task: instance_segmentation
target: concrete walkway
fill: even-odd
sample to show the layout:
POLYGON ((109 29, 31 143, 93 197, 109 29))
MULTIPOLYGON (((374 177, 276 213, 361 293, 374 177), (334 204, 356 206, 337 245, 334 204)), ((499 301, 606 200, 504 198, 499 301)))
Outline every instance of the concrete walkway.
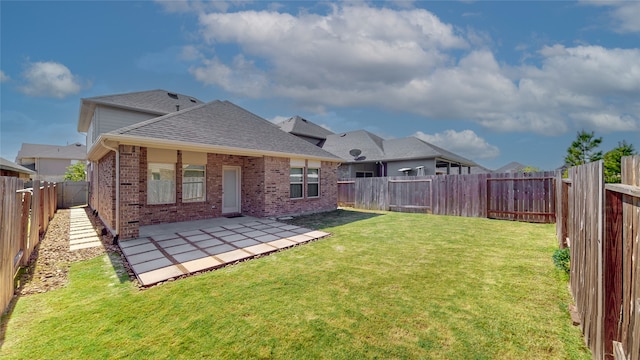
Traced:
POLYGON ((141 237, 133 240, 121 241, 119 245, 131 267, 142 285, 148 286, 174 277, 223 266, 230 263, 268 253, 328 236, 326 232, 312 230, 271 220, 245 217, 230 219, 223 218, 180 223, 166 224, 141 227, 140 231, 141 237))
POLYGON ((81 249, 103 246, 102 245, 101 241, 94 228, 91 222, 87 216, 85 208, 72 208, 70 211, 70 227, 69 231, 70 243, 70 250, 73 251, 81 249))

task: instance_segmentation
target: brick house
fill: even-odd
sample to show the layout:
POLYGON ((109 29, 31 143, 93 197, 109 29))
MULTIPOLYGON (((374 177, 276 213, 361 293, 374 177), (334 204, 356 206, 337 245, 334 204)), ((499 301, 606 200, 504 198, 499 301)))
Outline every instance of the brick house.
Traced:
MULTIPOLYGON (((280 216, 334 210, 337 206, 337 169, 341 159, 295 136, 285 133, 273 124, 228 101, 213 101, 205 104, 195 99, 190 106, 178 108, 161 116, 148 112, 149 119, 105 132, 89 131, 90 126, 105 126, 107 119, 95 115, 123 103, 96 104, 92 98, 82 100, 78 130, 87 132, 89 146, 88 150, 90 190, 89 203, 112 233, 122 239, 138 237, 140 226, 211 218, 241 214, 258 217, 280 216)), ((117 109, 120 113, 149 111, 141 105, 157 105, 163 101, 137 100, 136 106, 129 105, 117 109)), ((156 90, 157 100, 164 100, 164 106, 186 96, 156 90)), ((141 114, 125 114, 126 118, 142 118, 141 114)))

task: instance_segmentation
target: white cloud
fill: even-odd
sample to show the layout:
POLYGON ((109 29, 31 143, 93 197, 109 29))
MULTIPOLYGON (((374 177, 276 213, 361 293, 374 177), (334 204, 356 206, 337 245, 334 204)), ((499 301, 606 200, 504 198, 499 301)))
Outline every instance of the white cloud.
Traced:
POLYGON ((0 70, 0 83, 5 82, 10 80, 10 77, 3 72, 5 71, 0 70))
POLYGON ((19 87, 20 91, 29 96, 37 96, 63 98, 69 95, 77 93, 81 90, 82 86, 78 77, 72 74, 70 70, 65 65, 55 62, 35 62, 33 63, 28 63, 26 69, 23 73, 23 78, 27 81, 24 85, 19 87))
POLYGON ((199 20, 204 42, 198 49, 233 43, 241 50, 231 61, 224 61, 219 57, 208 58, 194 47, 192 59, 199 58, 190 70, 196 79, 206 84, 220 87, 232 93, 258 98, 281 97, 291 99, 304 108, 325 111, 331 107, 373 106, 417 114, 433 119, 474 121, 495 131, 530 131, 554 136, 567 131, 570 125, 587 128, 596 124, 604 131, 635 128, 638 119, 624 114, 637 114, 640 83, 640 49, 615 49, 587 45, 571 47, 551 43, 533 54, 540 65, 509 65, 499 62, 485 45, 492 42, 488 35, 470 30, 461 33, 426 10, 376 8, 363 3, 331 4, 328 13, 319 15, 308 12, 293 14, 271 11, 242 11, 227 13, 200 13, 199 20), (604 112, 614 121, 594 120, 594 116, 584 116, 604 112))
POLYGON ((606 7, 611 8, 608 15, 611 17, 611 25, 614 30, 621 33, 629 33, 640 32, 640 2, 637 1, 615 0, 604 1, 600 0, 595 0, 591 1, 583 1, 581 2, 590 5, 606 7))
POLYGON ((453 130, 445 130, 444 132, 438 133, 432 135, 424 133, 420 131, 416 132, 413 136, 430 143, 450 151, 471 159, 488 159, 497 157, 500 153, 499 149, 495 146, 490 144, 484 139, 478 136, 474 131, 470 130, 457 131, 453 130))

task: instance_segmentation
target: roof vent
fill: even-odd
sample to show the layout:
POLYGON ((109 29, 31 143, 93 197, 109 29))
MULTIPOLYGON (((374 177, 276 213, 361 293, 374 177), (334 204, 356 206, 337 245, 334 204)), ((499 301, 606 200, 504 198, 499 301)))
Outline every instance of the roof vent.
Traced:
POLYGON ((180 106, 181 105, 177 104, 174 106, 176 107, 176 111, 179 111, 180 110, 180 106))
POLYGON ((346 135, 346 133, 344 133, 339 136, 341 137, 345 137, 346 135))
POLYGON ((189 100, 193 103, 197 103, 197 101, 193 98, 189 98, 189 100))
POLYGON ((179 94, 175 93, 168 92, 167 95, 172 98, 174 99, 178 99, 178 95, 179 94))
POLYGON ((356 158, 363 152, 359 149, 351 149, 349 152, 349 154, 355 158, 356 158))

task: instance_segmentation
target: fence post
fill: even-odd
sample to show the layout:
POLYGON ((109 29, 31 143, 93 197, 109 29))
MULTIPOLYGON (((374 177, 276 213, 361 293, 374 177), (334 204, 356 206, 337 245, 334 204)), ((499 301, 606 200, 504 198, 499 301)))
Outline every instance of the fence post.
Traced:
POLYGON ((623 217, 622 200, 622 194, 612 191, 606 191, 605 196, 605 212, 604 221, 605 223, 603 251, 603 276, 604 316, 603 331, 604 349, 605 359, 613 359, 613 340, 620 340, 620 330, 619 325, 622 302, 622 259, 623 255, 622 236, 623 217))

